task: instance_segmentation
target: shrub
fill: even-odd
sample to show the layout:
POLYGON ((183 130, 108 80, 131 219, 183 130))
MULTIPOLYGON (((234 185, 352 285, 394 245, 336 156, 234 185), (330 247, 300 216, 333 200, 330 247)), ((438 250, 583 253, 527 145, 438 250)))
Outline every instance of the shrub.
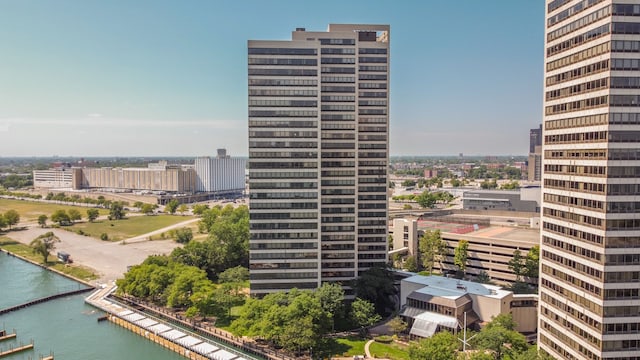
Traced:
POLYGON ((104 241, 108 241, 109 239, 108 235, 107 233, 103 233, 100 235, 100 239, 104 241))
POLYGON ((393 342, 393 338, 391 336, 387 335, 381 335, 374 338, 375 341, 381 343, 389 343, 393 342))

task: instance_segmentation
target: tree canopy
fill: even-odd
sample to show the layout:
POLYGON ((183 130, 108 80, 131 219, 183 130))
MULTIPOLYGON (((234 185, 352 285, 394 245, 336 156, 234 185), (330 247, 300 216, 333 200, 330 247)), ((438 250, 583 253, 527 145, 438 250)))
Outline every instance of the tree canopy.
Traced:
POLYGON ((3 216, 7 225, 8 225, 11 230, 11 227, 18 224, 20 220, 20 216, 18 212, 15 210, 11 209, 7 211, 6 211, 3 216))
POLYGON ((419 241, 419 249, 420 257, 423 267, 427 272, 432 273, 435 262, 440 262, 447 254, 447 243, 442 238, 440 230, 427 230, 419 241))
POLYGON ((397 294, 397 290, 394 284, 394 280, 391 273, 387 268, 379 267, 373 267, 363 272, 354 282, 354 287, 357 297, 369 301, 374 304, 375 309, 378 314, 388 314, 395 309, 395 301, 397 294))
POLYGON ((55 249, 55 243, 61 240, 52 232, 47 232, 41 235, 40 235, 30 242, 30 246, 32 249, 33 253, 43 256, 43 262, 46 264, 51 251, 55 249))
POLYGON ((288 292, 280 292, 269 294, 261 299, 250 298, 241 308, 239 317, 231 324, 230 330, 235 334, 262 338, 289 351, 298 352, 306 350, 312 347, 317 348, 322 342, 323 336, 331 330, 331 313, 326 310, 321 299, 322 292, 293 289, 288 292))

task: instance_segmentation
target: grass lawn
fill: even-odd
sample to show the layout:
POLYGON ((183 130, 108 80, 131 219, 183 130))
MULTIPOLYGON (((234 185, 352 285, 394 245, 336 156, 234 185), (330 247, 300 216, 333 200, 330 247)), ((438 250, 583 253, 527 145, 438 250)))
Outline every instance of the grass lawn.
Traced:
POLYGON ((134 216, 121 220, 99 220, 92 223, 86 222, 73 224, 73 226, 65 227, 65 230, 74 231, 82 230, 85 234, 99 239, 102 233, 107 233, 110 241, 117 241, 145 234, 193 218, 188 216, 168 215, 158 215, 156 216, 134 216))
MULTIPOLYGON (((51 253, 48 259, 47 266, 78 279, 89 281, 98 278, 94 271, 88 268, 78 265, 71 264, 67 265, 56 261, 57 259, 55 250, 51 252, 51 253)), ((0 248, 38 263, 42 263, 42 255, 34 254, 29 246, 15 241, 4 236, 0 236, 0 248)))
POLYGON ((381 358, 386 358, 394 360, 409 360, 408 348, 407 347, 393 342, 388 344, 375 342, 370 345, 369 350, 374 357, 381 358))
POLYGON ((342 356, 365 355, 364 346, 368 340, 363 339, 359 337, 349 337, 347 338, 342 338, 336 339, 339 349, 335 349, 334 348, 335 352, 332 351, 332 354, 342 356))
MULTIPOLYGON (((36 221, 39 215, 45 214, 50 218, 51 214, 57 210, 62 209, 66 211, 70 209, 77 209, 81 214, 85 218, 87 207, 64 205, 49 203, 43 203, 34 201, 20 200, 6 199, 0 198, 0 213, 4 213, 8 210, 13 209, 19 213, 22 221, 36 221)), ((101 215, 105 215, 109 213, 109 209, 98 209, 101 215)), ((48 220, 48 224, 50 224, 51 220, 48 220)))
MULTIPOLYGON (((191 228, 193 235, 193 239, 191 240, 199 241, 203 241, 207 239, 209 234, 206 233, 202 234, 198 232, 198 222, 188 224, 184 227, 191 228)), ((166 234, 157 234, 150 237, 150 240, 163 240, 170 239, 169 234, 165 233, 166 234), (163 237, 162 235, 164 235, 164 239, 163 237)), ((193 217, 188 217, 189 220, 193 217)))

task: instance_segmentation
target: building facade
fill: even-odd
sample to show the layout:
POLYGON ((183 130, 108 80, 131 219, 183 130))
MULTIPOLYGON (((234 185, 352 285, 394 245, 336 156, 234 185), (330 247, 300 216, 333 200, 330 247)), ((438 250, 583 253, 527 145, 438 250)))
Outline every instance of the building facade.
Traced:
POLYGON ((526 212, 537 212, 540 210, 539 205, 540 191, 540 187, 528 187, 515 190, 472 190, 463 192, 463 209, 468 210, 496 210, 526 212))
POLYGON ((439 330, 446 330, 454 333, 462 329, 465 323, 468 328, 477 329, 500 314, 511 314, 516 324, 515 330, 527 334, 534 334, 537 329, 537 316, 538 294, 515 294, 498 286, 438 276, 429 276, 415 275, 401 280, 400 293, 400 299, 402 310, 400 316, 407 322, 410 336, 419 337, 429 337, 439 330))
POLYGON ((131 191, 141 190, 152 191, 175 192, 182 193, 186 192, 190 193, 195 191, 196 176, 195 171, 192 166, 173 166, 161 163, 149 164, 148 168, 82 168, 80 173, 82 177, 79 183, 81 189, 102 189, 112 191, 124 190, 131 191))
POLYGON ((238 158, 233 158, 225 155, 219 156, 215 157, 199 157, 195 159, 196 187, 196 192, 225 193, 229 193, 233 192, 241 194, 245 189, 245 179, 246 159, 238 158))
POLYGON ((530 129, 530 139, 528 161, 528 167, 527 171, 528 177, 528 181, 532 182, 541 180, 542 164, 542 125, 540 125, 540 128, 530 129))
POLYGON ((541 242, 539 347, 556 358, 571 359, 640 359, 640 215, 640 13, 640 1, 623 0, 546 0, 544 129, 543 130, 543 190, 541 242))
POLYGON ((333 282, 345 285, 362 271, 387 262, 387 203, 389 67, 389 25, 342 25, 330 24, 327 32, 311 32, 301 28, 293 32, 291 41, 248 41, 249 124, 250 250, 251 293, 257 295, 294 288, 317 288, 324 282, 333 282))

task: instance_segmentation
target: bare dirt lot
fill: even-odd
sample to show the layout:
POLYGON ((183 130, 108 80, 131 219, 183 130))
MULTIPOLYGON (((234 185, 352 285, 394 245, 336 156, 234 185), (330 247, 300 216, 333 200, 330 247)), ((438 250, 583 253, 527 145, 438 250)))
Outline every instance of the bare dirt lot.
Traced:
POLYGON ((147 256, 157 254, 167 254, 180 245, 171 240, 134 242, 123 244, 119 242, 108 242, 66 231, 57 229, 44 229, 35 227, 19 231, 8 232, 7 236, 12 239, 28 245, 35 237, 52 230, 61 240, 56 246, 54 252, 61 251, 69 253, 75 263, 94 269, 99 275, 98 283, 106 283, 121 278, 126 271, 128 266, 141 263, 147 256))

